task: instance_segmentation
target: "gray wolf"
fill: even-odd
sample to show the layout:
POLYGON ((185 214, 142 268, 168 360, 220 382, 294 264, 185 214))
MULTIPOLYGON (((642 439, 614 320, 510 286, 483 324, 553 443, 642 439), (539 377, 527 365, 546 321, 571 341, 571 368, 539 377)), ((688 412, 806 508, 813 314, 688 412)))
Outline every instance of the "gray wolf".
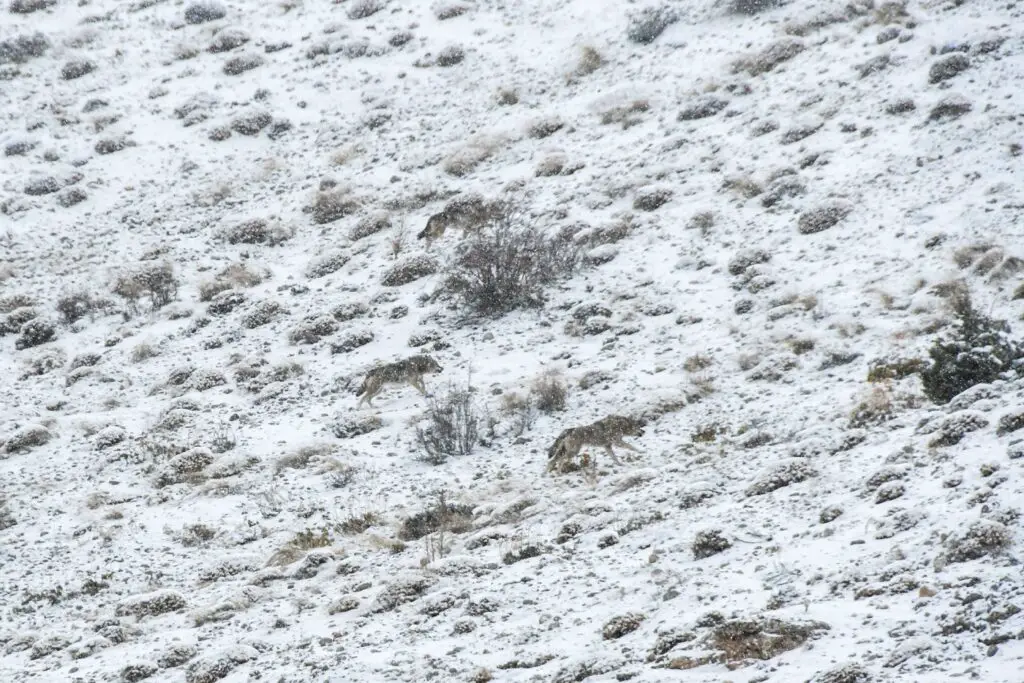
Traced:
POLYGON ((498 212, 498 204, 484 200, 481 196, 473 194, 454 198, 446 205, 442 211, 430 216, 424 229, 417 235, 417 239, 425 239, 428 249, 434 241, 441 238, 448 228, 459 228, 463 231, 463 235, 478 229, 496 216, 498 212))
POLYGON ((623 441, 624 436, 644 436, 644 421, 635 418, 618 415, 611 415, 588 425, 566 429, 558 436, 548 452, 548 471, 571 467, 573 459, 577 456, 584 445, 602 446, 616 464, 621 464, 612 447, 617 446, 636 453, 642 452, 633 446, 623 441))
POLYGON ((431 356, 420 354, 402 360, 379 366, 367 372, 363 382, 356 394, 362 397, 357 405, 361 406, 364 401, 372 408, 372 400, 386 384, 401 383, 408 383, 425 396, 427 392, 423 380, 424 375, 434 372, 440 372, 444 369, 431 356))

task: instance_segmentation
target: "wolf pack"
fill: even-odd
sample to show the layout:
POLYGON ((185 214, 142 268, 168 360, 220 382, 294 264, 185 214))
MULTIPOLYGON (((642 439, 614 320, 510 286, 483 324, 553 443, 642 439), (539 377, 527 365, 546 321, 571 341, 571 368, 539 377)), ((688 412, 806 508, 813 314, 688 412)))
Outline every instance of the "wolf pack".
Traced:
MULTIPOLYGON (((548 451, 548 462, 547 471, 567 471, 577 459, 582 449, 587 445, 602 448, 616 464, 623 464, 614 451, 615 446, 636 453, 642 452, 623 440, 626 436, 643 437, 645 422, 639 418, 613 414, 587 425, 568 428, 560 433, 548 451)), ((367 372, 355 395, 360 397, 357 408, 365 403, 372 408, 372 400, 387 384, 408 384, 424 396, 428 396, 424 380, 425 375, 443 371, 442 367, 431 355, 417 354, 398 361, 379 365, 367 372)), ((594 461, 588 458, 586 462, 593 465, 594 461)))
MULTIPOLYGON (((566 429, 560 433, 548 450, 547 472, 570 471, 586 445, 603 449, 616 464, 622 464, 613 447, 617 447, 636 453, 642 452, 624 440, 624 436, 643 437, 645 422, 642 418, 613 414, 589 424, 566 429)), ((417 354, 398 361, 379 365, 368 371, 356 393, 359 398, 357 409, 364 404, 373 409, 373 400, 388 384, 408 384, 424 396, 428 396, 424 380, 425 375, 444 371, 441 366, 431 355, 417 354)), ((449 228, 462 230, 464 235, 479 228, 498 217, 502 209, 500 204, 486 202, 481 197, 471 196, 450 201, 442 211, 431 216, 417 238, 426 241, 428 248, 436 241, 442 238, 449 228)), ((595 460, 585 455, 583 462, 593 466, 595 460)))

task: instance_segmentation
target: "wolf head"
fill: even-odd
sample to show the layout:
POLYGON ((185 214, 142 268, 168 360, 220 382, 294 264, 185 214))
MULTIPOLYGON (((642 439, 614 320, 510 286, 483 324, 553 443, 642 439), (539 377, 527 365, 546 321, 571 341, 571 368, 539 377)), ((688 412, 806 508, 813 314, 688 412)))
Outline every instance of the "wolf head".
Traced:
POLYGON ((644 431, 645 421, 641 419, 625 416, 616 415, 609 418, 608 423, 616 429, 620 430, 623 435, 641 437, 644 435, 644 431))
POLYGON ((417 371, 424 373, 433 373, 443 371, 443 367, 439 365, 437 361, 428 355, 417 355, 410 358, 411 364, 417 371))

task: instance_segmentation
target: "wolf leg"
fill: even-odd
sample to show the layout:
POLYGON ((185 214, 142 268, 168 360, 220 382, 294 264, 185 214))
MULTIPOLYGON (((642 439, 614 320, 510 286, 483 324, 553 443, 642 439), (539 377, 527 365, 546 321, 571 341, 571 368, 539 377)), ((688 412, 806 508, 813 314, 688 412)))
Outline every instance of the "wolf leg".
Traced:
POLYGON ((415 388, 421 395, 426 396, 427 394, 422 378, 418 377, 413 377, 409 379, 409 384, 415 388))
POLYGON ((614 451, 610 445, 606 445, 605 449, 608 454, 614 462, 615 464, 622 465, 622 461, 617 457, 614 451))

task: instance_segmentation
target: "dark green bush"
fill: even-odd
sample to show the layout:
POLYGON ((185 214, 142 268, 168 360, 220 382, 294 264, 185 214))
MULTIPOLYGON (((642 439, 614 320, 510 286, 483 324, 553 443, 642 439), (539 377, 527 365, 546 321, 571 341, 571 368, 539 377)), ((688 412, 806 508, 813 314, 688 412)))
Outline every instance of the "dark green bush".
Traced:
POLYGON ((1010 327, 1005 321, 989 318, 975 309, 965 289, 952 294, 952 304, 957 317, 955 332, 951 338, 937 340, 929 350, 931 365, 920 373, 925 394, 935 403, 944 404, 974 385, 992 382, 1011 370, 1021 371, 1020 359, 1024 359, 1024 345, 1010 338, 1010 327))

